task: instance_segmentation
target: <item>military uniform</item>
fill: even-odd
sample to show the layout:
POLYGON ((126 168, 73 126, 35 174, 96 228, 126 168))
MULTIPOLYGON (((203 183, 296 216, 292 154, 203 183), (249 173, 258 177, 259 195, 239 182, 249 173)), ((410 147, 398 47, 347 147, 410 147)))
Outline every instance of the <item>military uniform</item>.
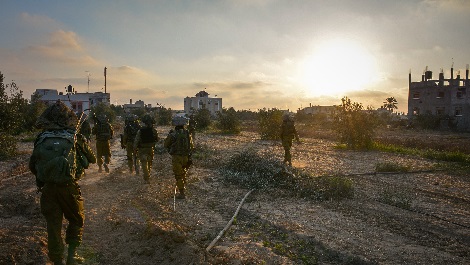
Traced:
POLYGON ((196 121, 194 115, 195 114, 191 114, 189 119, 188 130, 191 135, 191 136, 194 142, 195 139, 196 129, 196 121))
POLYGON ((153 126, 153 119, 149 118, 143 117, 142 121, 144 122, 145 126, 138 131, 134 141, 134 147, 137 151, 140 162, 142 169, 144 181, 149 184, 150 171, 151 172, 154 154, 154 147, 156 143, 157 143, 159 139, 157 130, 153 126))
POLYGON ((292 163, 291 159, 292 157, 290 150, 292 146, 293 139, 295 138, 298 143, 299 141, 299 137, 297 132, 295 128, 294 122, 290 117, 286 116, 284 116, 283 122, 281 126, 281 131, 280 136, 285 153, 284 156, 284 163, 288 163, 291 167, 292 163))
POLYGON ((164 142, 164 146, 172 157, 172 169, 175 177, 177 189, 179 190, 178 198, 185 199, 185 190, 187 174, 189 167, 192 163, 191 158, 191 153, 194 147, 191 135, 187 129, 182 125, 175 126, 175 130, 171 130, 164 142))
POLYGON ((110 145, 110 139, 112 139, 114 132, 112 125, 104 118, 102 117, 97 120, 92 130, 92 134, 96 135, 96 147, 97 163, 99 167, 99 172, 103 171, 102 170, 102 164, 108 174, 109 172, 108 164, 110 163, 111 154, 110 145))
POLYGON ((48 256, 54 264, 63 264, 63 254, 64 246, 61 234, 63 217, 69 222, 66 231, 65 241, 68 246, 67 264, 76 264, 76 248, 81 244, 84 224, 84 213, 83 200, 78 181, 83 174, 89 163, 95 163, 96 159, 93 152, 83 136, 75 133, 74 127, 76 119, 71 118, 67 124, 55 121, 53 116, 64 116, 56 111, 70 113, 67 107, 61 103, 57 103, 45 111, 38 120, 37 126, 45 130, 38 136, 35 142, 35 147, 29 161, 29 168, 36 177, 36 183, 41 193, 40 203, 41 211, 45 218, 47 223, 48 245, 48 256), (52 140, 55 149, 46 154, 40 145, 45 144, 47 140, 52 140), (60 140, 68 141, 61 136, 70 138, 70 149, 65 152, 60 148, 65 148, 60 140), (55 151, 63 156, 47 156, 55 151), (47 119, 49 124, 44 126, 47 119), (55 163, 61 161, 66 163, 55 163))
POLYGON ((134 167, 134 163, 136 168, 135 169, 137 175, 139 173, 137 159, 136 155, 136 150, 134 147, 134 143, 137 133, 141 126, 140 125, 137 119, 137 117, 133 117, 133 120, 126 121, 125 127, 124 129, 124 133, 122 136, 122 147, 126 149, 127 160, 128 166, 130 172, 133 172, 134 167))

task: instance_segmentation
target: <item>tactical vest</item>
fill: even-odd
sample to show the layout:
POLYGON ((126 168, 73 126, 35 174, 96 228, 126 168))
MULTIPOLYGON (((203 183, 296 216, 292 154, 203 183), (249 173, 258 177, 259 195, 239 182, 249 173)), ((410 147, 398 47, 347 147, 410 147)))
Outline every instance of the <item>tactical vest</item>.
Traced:
POLYGON ((96 139, 99 140, 107 140, 111 139, 111 129, 109 124, 107 123, 98 123, 94 126, 98 127, 94 130, 96 130, 96 139))
POLYGON ((58 131, 47 131, 40 134, 37 138, 34 145, 33 155, 36 157, 35 168, 37 173, 36 177, 41 181, 47 183, 65 183, 73 181, 75 177, 76 165, 76 159, 75 136, 72 132, 64 130, 58 131))
POLYGON ((149 127, 151 128, 144 128, 140 129, 140 137, 141 143, 145 144, 154 143, 155 143, 155 137, 153 132, 153 128, 149 127))
POLYGON ((139 129, 139 126, 135 123, 127 123, 125 127, 125 131, 127 138, 128 139, 132 141, 134 140, 137 133, 139 129))
POLYGON ((295 130, 294 121, 285 121, 282 125, 282 134, 285 136, 289 136, 293 137, 295 133, 295 130))
POLYGON ((170 148, 169 149, 169 153, 172 155, 188 155, 190 154, 190 150, 189 131, 180 129, 175 131, 170 134, 171 140, 170 148))

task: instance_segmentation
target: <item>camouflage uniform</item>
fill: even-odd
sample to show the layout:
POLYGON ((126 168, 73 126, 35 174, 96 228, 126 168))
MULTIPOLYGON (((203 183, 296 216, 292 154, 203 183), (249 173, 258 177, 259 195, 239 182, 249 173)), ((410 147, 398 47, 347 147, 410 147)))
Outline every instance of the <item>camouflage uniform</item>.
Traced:
POLYGON ((178 198, 185 199, 185 189, 187 174, 189 167, 192 163, 191 158, 191 152, 194 147, 191 135, 188 130, 184 128, 184 126, 179 125, 175 126, 175 130, 171 130, 164 142, 164 146, 168 151, 172 157, 172 169, 175 176, 176 183, 179 193, 178 198), (178 146, 177 142, 178 134, 184 135, 185 141, 184 147, 178 146))
POLYGON ((134 141, 134 149, 136 149, 138 153, 139 160, 142 167, 144 182, 149 183, 150 172, 152 168, 153 159, 154 155, 154 147, 156 143, 157 143, 159 139, 157 130, 153 126, 153 120, 147 120, 152 118, 147 118, 143 117, 142 121, 144 122, 145 126, 138 131, 134 141))
POLYGON ((134 159, 136 163, 135 164, 136 168, 135 169, 137 175, 139 173, 138 168, 137 157, 136 151, 137 153, 137 149, 134 148, 134 142, 138 131, 141 127, 137 118, 138 117, 133 117, 133 120, 126 121, 126 124, 124 129, 124 133, 122 136, 122 147, 126 149, 127 161, 129 170, 132 174, 134 167, 134 159))
POLYGON ((42 133, 37 136, 35 147, 29 161, 29 168, 36 177, 36 182, 38 189, 42 192, 40 200, 41 212, 44 216, 47 222, 48 244, 48 257, 56 264, 63 264, 63 254, 64 246, 61 234, 63 217, 68 221, 65 240, 68 245, 68 251, 67 264, 75 264, 75 259, 79 258, 76 254, 76 249, 80 244, 82 240, 84 221, 84 213, 83 200, 78 181, 83 174, 89 163, 95 163, 96 159, 93 152, 82 135, 76 134, 74 143, 71 144, 75 147, 73 156, 67 155, 67 159, 73 157, 75 160, 75 167, 62 176, 58 176, 63 182, 46 181, 48 172, 43 166, 48 159, 36 146, 41 138, 45 134, 57 132, 68 132, 71 136, 75 131, 76 116, 73 118, 69 109, 62 103, 59 102, 48 108, 38 120, 37 127, 45 129, 42 133), (64 119, 69 120, 66 122, 59 122, 64 119))
POLYGON ((194 114, 191 114, 189 118, 188 130, 192 137, 193 141, 195 140, 196 128, 196 122, 194 114))
POLYGON ((92 134, 96 135, 96 147, 97 163, 99 167, 99 172, 103 171, 102 170, 102 164, 108 174, 109 172, 108 164, 110 163, 111 152, 110 147, 110 139, 112 139, 114 132, 112 125, 109 123, 105 117, 100 117, 95 124, 92 130, 92 134), (104 161, 102 160, 104 156, 104 161))
POLYGON ((291 158, 292 158, 290 150, 292 146, 293 139, 295 138, 298 143, 299 141, 299 137, 297 132, 295 128, 294 121, 288 116, 284 116, 283 122, 281 126, 281 131, 280 136, 285 153, 284 156, 284 163, 288 163, 291 167, 292 163, 291 158))

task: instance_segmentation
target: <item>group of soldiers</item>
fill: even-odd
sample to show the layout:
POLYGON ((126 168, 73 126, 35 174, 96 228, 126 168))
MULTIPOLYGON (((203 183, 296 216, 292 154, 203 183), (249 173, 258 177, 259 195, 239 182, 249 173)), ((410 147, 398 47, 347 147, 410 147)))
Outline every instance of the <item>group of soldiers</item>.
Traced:
MULTIPOLYGON (((65 264, 70 265, 78 264, 83 262, 83 258, 77 255, 77 247, 81 244, 84 224, 84 210, 83 199, 78 182, 84 174, 90 164, 97 163, 100 173, 103 167, 108 174, 111 156, 110 141, 114 135, 114 130, 106 115, 93 115, 94 125, 92 129, 83 113, 77 115, 59 100, 46 109, 35 125, 42 130, 35 140, 34 149, 29 162, 29 168, 36 178, 36 184, 41 195, 40 201, 41 211, 47 221, 48 247, 48 256, 54 265, 64 264, 63 254, 65 247, 62 237, 62 222, 64 217, 69 222, 65 233, 65 244, 69 245, 65 264), (90 145, 90 135, 96 135, 96 156, 90 145)), ((134 115, 126 116, 124 132, 121 136, 121 147, 126 149, 128 167, 130 172, 138 174, 141 167, 145 183, 149 183, 150 174, 156 145, 160 139, 157 131, 154 126, 156 121, 147 113, 140 119, 134 115)), ((180 116, 176 116, 171 120, 174 128, 170 130, 162 145, 172 157, 172 168, 179 193, 175 196, 179 199, 185 199, 185 189, 188 170, 192 163, 191 153, 193 149, 194 125, 188 123, 190 119, 180 116)), ((282 123, 280 135, 285 152, 284 163, 292 165, 290 151, 293 139, 300 140, 291 117, 285 116, 282 123)))
MULTIPOLYGON (((68 248, 65 260, 67 265, 82 264, 83 258, 77 255, 77 248, 81 245, 85 217, 83 199, 78 182, 82 177, 90 164, 97 163, 101 173, 103 168, 109 174, 109 165, 111 157, 110 142, 114 135, 114 129, 105 115, 93 116, 94 124, 92 129, 83 113, 76 114, 60 100, 46 109, 37 120, 36 127, 42 130, 35 140, 33 152, 29 161, 29 169, 35 175, 37 188, 41 195, 40 202, 41 212, 46 219, 48 239, 48 256, 54 265, 64 264, 63 252, 67 244, 68 248), (68 223, 65 233, 65 245, 62 236, 62 224, 64 216, 68 223), (90 145, 90 138, 93 134, 96 138, 96 156, 90 145)), ((159 140, 157 131, 154 127, 155 120, 148 114, 141 118, 142 124, 138 121, 137 117, 133 117, 138 129, 132 132, 125 130, 122 143, 128 151, 128 165, 131 172, 138 170, 140 164, 145 180, 148 184, 156 144, 159 140)), ((164 142, 164 146, 172 156, 172 167, 179 193, 176 197, 180 199, 185 199, 185 187, 187 171, 191 163, 191 152, 194 147, 191 136, 187 128, 188 120, 183 117, 175 117, 173 121, 174 129, 170 131, 164 142)))

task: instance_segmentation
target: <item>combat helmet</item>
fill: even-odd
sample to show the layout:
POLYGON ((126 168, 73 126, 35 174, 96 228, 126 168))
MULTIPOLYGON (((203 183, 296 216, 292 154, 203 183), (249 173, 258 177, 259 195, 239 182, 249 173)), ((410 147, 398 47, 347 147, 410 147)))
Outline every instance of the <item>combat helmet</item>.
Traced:
POLYGON ((183 116, 174 116, 172 119, 172 125, 175 126, 181 126, 188 125, 189 119, 183 116))
POLYGON ((47 108, 40 116, 37 121, 35 125, 37 128, 44 129, 76 129, 78 119, 75 113, 68 107, 62 102, 59 99, 57 102, 47 108))
POLYGON ((155 120, 151 115, 147 114, 146 114, 141 118, 143 119, 141 119, 144 124, 148 126, 153 126, 151 125, 155 124, 155 120))

